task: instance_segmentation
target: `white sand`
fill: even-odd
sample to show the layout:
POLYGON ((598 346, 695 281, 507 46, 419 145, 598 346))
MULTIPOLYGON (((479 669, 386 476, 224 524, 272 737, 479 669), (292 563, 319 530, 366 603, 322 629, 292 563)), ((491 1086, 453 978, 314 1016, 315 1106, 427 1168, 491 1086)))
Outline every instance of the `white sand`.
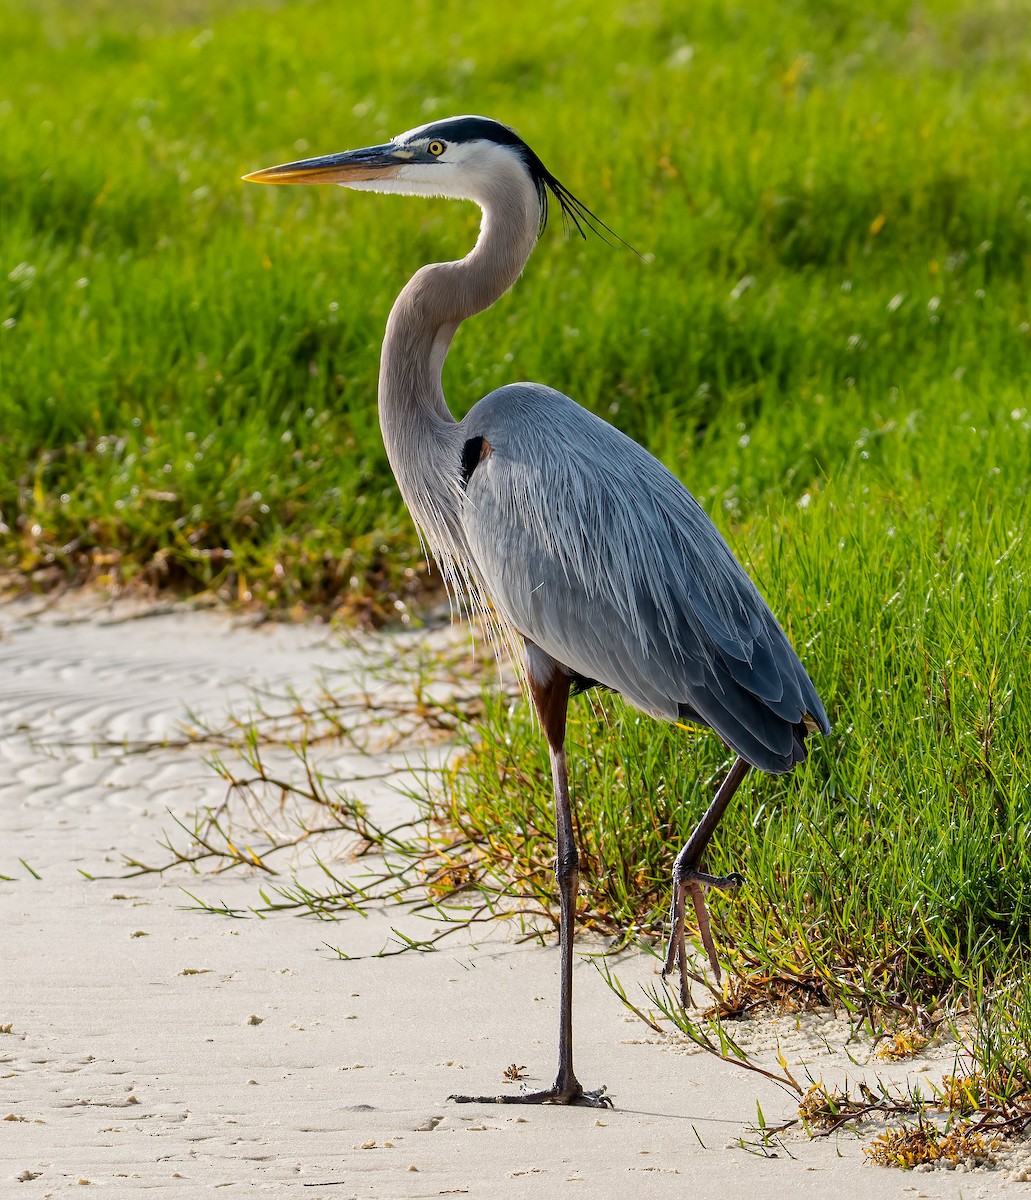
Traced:
MULTIPOLYGON (((253 684, 314 694, 321 669, 332 669, 338 694, 360 666, 360 655, 320 628, 245 627, 225 616, 177 609, 130 620, 133 609, 78 602, 32 617, 39 603, 0 607, 0 873, 14 878, 0 884, 0 1028, 0 1145, 0 1198, 81 1195, 87 1186, 121 1197, 157 1190, 176 1198, 200 1197, 217 1188, 328 1200, 352 1197, 699 1197, 971 1197, 1031 1194, 1004 1174, 909 1174, 867 1166, 854 1136, 814 1142, 792 1135, 772 1159, 745 1151, 758 1102, 771 1123, 792 1114, 791 1098, 759 1078, 656 1037, 626 1013, 586 959, 576 967, 577 1072, 586 1086, 608 1084, 616 1110, 451 1105, 450 1091, 501 1091, 508 1063, 526 1064, 533 1084, 549 1083, 554 1069, 557 965, 554 949, 518 945, 504 926, 447 941, 437 953, 343 962, 325 944, 368 955, 385 945, 392 923, 418 936, 425 924, 396 912, 329 923, 291 917, 233 920, 188 910, 184 890, 240 908, 259 903, 257 874, 192 875, 185 869, 129 880, 89 880, 81 873, 117 875, 125 854, 160 862, 160 831, 225 793, 199 748, 134 750, 133 740, 173 736, 188 707, 206 717, 247 710, 253 684)), ((842 1053, 821 1048, 813 1026, 834 1046, 845 1036, 836 1023, 782 1024, 755 1036, 779 1037, 829 1081, 856 1070, 842 1053)), ((629 990, 652 978, 654 960, 634 955, 617 968, 629 990)), ((374 812, 398 811, 400 803, 384 781, 360 785, 374 812)), ((369 760, 334 749, 334 769, 367 775, 369 760)), ((405 754, 395 751, 390 765, 403 771, 405 754)))

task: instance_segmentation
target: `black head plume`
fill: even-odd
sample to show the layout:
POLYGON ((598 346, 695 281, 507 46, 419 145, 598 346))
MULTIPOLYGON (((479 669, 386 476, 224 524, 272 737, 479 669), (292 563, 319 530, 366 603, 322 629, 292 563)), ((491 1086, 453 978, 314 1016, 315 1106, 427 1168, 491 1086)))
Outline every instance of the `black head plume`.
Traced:
POLYGON ((549 193, 558 202, 567 234, 575 232, 585 241, 590 231, 611 246, 612 239, 638 254, 635 249, 606 224, 547 169, 540 158, 524 140, 510 127, 488 117, 467 116, 441 120, 419 130, 421 136, 430 136, 457 143, 482 140, 510 147, 518 153, 523 160, 536 187, 540 206, 539 236, 545 231, 549 214, 549 193))

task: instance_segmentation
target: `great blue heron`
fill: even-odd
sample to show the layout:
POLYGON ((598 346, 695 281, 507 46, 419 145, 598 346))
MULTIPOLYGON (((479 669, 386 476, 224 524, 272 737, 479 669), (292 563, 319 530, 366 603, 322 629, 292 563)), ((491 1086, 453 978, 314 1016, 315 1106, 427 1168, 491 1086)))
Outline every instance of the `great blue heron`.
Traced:
POLYGON ((561 393, 532 382, 506 385, 485 396, 457 423, 442 394, 441 368, 460 322, 490 306, 515 283, 546 223, 549 191, 578 231, 601 224, 510 127, 480 116, 462 116, 423 125, 376 146, 281 165, 246 175, 245 179, 272 184, 335 183, 358 190, 471 200, 483 210, 479 238, 466 258, 421 267, 400 293, 387 320, 379 382, 379 415, 386 451, 398 485, 451 594, 488 616, 498 634, 523 646, 525 679, 549 746, 556 816, 561 962, 558 1073, 552 1087, 519 1095, 451 1097, 458 1101, 608 1105, 604 1087, 586 1092, 574 1074, 572 1049, 572 952, 578 873, 564 749, 568 696, 599 685, 618 692, 638 708, 660 719, 710 726, 738 756, 674 866, 670 937, 663 974, 678 966, 686 1003, 685 901, 690 890, 703 943, 718 974, 702 889, 742 883, 740 875, 713 877, 700 870, 701 856, 749 764, 767 772, 786 773, 806 757, 806 733, 830 729, 814 686, 771 612, 704 511, 679 481, 644 448, 561 393))

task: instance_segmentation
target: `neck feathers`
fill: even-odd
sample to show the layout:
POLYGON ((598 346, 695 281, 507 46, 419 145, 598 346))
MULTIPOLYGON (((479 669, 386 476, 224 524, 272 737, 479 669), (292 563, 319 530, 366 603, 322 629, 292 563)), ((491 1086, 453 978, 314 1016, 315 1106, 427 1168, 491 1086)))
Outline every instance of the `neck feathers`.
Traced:
POLYGON ((534 246, 541 212, 535 186, 525 168, 510 153, 499 151, 488 173, 470 182, 469 197, 483 209, 479 237, 472 251, 460 261, 429 265, 418 270, 397 298, 389 317, 382 352, 379 397, 381 422, 389 456, 395 418, 429 416, 448 423, 453 421, 442 395, 441 370, 453 336, 461 321, 488 308, 516 282, 534 246))
POLYGON ((442 393, 441 372, 452 338, 462 320, 488 308, 515 283, 531 253, 538 233, 540 210, 536 189, 526 169, 514 156, 499 149, 488 170, 470 183, 468 197, 480 205, 483 214, 478 240, 470 253, 462 260, 421 267, 402 291, 390 312, 382 351, 379 390, 379 416, 387 455, 407 505, 435 556, 455 555, 461 539, 459 518, 461 437, 442 393))

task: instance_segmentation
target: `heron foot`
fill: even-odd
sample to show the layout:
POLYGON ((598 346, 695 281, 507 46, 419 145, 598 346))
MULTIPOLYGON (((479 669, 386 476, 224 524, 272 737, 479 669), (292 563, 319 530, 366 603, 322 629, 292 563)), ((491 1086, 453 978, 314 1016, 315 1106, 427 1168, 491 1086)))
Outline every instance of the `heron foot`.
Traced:
POLYGON ((474 1103, 489 1104, 552 1104, 612 1109, 614 1105, 604 1085, 592 1090, 586 1090, 574 1079, 572 1083, 561 1087, 557 1082, 552 1088, 533 1091, 523 1091, 517 1094, 505 1094, 489 1096, 478 1096, 455 1094, 450 1095, 448 1099, 460 1104, 474 1103))
POLYGON ((715 887, 724 890, 736 889, 745 883, 745 877, 736 871, 725 876, 716 876, 703 872, 695 865, 682 865, 679 860, 674 868, 673 893, 670 914, 671 931, 661 974, 663 979, 677 966, 680 979, 680 997, 682 1006, 688 1008, 692 1002, 688 983, 685 932, 685 894, 690 891, 701 940, 717 983, 722 979, 705 900, 705 890, 715 887))

